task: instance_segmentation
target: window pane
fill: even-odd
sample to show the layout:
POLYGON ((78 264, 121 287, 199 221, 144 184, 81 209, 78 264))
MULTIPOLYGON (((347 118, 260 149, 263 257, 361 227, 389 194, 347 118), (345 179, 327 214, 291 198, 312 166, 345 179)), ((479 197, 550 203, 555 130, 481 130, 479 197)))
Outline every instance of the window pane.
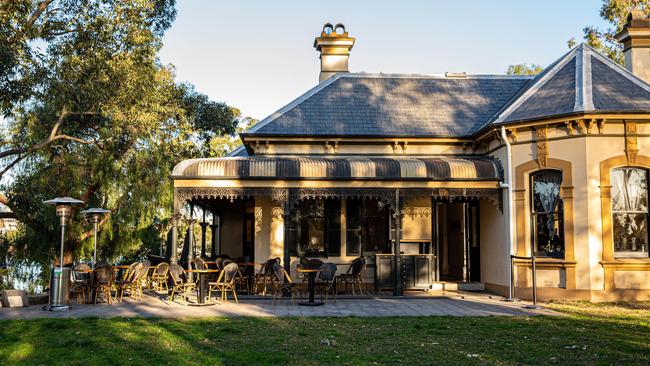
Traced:
POLYGON ((325 214, 324 201, 320 199, 302 200, 299 205, 299 220, 300 224, 298 256, 324 256, 326 252, 325 243, 325 214))
POLYGON ((535 241, 537 244, 536 250, 537 254, 552 256, 561 256, 563 253, 563 239, 561 233, 561 223, 557 214, 535 214, 534 217, 535 231, 534 229, 535 241))
POLYGON ((386 253, 390 253, 390 244, 388 238, 389 231, 388 212, 386 206, 380 204, 378 200, 374 199, 366 199, 363 203, 364 224, 363 229, 363 248, 364 252, 386 253))
POLYGON ((634 168, 624 168, 611 171, 612 195, 612 210, 615 212, 647 212, 648 208, 647 203, 647 175, 646 170, 634 168))
POLYGON ((562 181, 561 172, 552 170, 545 170, 532 175, 533 207, 534 212, 543 212, 550 213, 556 211, 559 200, 559 196, 561 181, 562 181))
POLYGON ((361 248, 362 216, 362 207, 360 199, 348 199, 346 202, 346 227, 347 255, 359 255, 361 248))
POLYGON ((614 237, 615 249, 619 254, 626 253, 634 256, 638 255, 647 256, 648 252, 647 214, 623 213, 614 213, 613 217, 614 237))
POLYGON ((325 200, 326 213, 325 220, 326 218, 327 231, 326 240, 327 254, 330 256, 339 256, 341 252, 341 201, 337 199, 333 200, 325 200))

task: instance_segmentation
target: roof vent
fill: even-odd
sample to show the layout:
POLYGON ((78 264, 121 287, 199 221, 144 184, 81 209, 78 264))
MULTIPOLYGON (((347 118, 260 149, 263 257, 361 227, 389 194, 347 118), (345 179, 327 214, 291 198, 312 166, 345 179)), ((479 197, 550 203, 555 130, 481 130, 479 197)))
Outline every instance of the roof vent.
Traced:
POLYGON ((446 78, 467 78, 467 76, 466 72, 446 72, 445 75, 446 78))

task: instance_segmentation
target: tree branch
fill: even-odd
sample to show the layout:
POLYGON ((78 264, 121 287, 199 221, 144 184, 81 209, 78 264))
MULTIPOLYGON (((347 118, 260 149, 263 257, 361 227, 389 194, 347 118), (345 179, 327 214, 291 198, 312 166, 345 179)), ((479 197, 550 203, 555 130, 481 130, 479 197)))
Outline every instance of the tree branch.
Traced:
POLYGON ((67 116, 71 114, 96 114, 93 112, 68 112, 66 107, 64 106, 55 124, 50 132, 49 137, 31 146, 11 149, 0 152, 0 159, 10 156, 30 153, 42 148, 51 143, 58 140, 68 140, 83 144, 91 144, 97 141, 86 140, 64 134, 58 134, 61 127, 67 116))
POLYGON ((43 0, 45 1, 41 1, 35 10, 30 17, 25 26, 23 29, 23 33, 24 33, 32 27, 40 17, 47 8, 54 0, 43 0))

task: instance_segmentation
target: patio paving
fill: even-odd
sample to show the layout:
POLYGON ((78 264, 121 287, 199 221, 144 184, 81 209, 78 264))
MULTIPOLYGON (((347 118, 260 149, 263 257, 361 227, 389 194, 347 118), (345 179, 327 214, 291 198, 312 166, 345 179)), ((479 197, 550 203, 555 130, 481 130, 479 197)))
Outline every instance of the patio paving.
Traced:
POLYGON ((416 297, 394 298, 388 297, 366 298, 350 298, 338 299, 336 303, 330 302, 320 307, 307 307, 294 304, 289 300, 274 305, 271 299, 241 299, 239 304, 232 302, 203 307, 186 306, 176 303, 169 305, 163 298, 154 293, 144 295, 142 303, 125 297, 122 303, 88 305, 72 304, 70 311, 62 312, 43 311, 41 305, 22 308, 0 308, 0 320, 17 319, 83 317, 154 317, 171 318, 194 317, 340 317, 348 316, 367 317, 398 316, 515 316, 560 315, 548 309, 526 309, 527 302, 503 302, 502 298, 485 294, 458 294, 434 297, 416 297))

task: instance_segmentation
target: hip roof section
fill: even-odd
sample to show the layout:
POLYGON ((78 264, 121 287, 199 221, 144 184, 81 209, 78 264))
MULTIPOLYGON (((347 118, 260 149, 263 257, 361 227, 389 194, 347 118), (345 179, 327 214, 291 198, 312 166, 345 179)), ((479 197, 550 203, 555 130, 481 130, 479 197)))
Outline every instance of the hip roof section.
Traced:
POLYGON ((449 137, 453 138, 470 137, 492 126, 575 114, 594 113, 650 113, 650 85, 588 46, 581 44, 564 55, 536 76, 479 75, 458 77, 351 73, 338 74, 318 85, 242 134, 242 138, 272 136, 297 137, 301 136, 336 137, 449 137))

